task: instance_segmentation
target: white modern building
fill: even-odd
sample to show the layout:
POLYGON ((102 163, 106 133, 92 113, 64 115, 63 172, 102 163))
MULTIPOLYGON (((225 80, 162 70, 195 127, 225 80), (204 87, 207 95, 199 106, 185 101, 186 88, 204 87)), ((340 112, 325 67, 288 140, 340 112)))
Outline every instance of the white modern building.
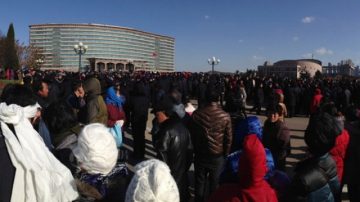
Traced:
POLYGON ((30 44, 40 49, 44 57, 44 62, 41 66, 42 69, 59 69, 71 71, 79 71, 79 56, 74 51, 74 45, 79 44, 81 42, 88 47, 87 51, 82 57, 81 70, 89 68, 98 71, 115 69, 125 71, 133 70, 158 71, 174 71, 174 49, 175 39, 171 37, 123 27, 99 24, 38 24, 34 25, 30 25, 30 44))

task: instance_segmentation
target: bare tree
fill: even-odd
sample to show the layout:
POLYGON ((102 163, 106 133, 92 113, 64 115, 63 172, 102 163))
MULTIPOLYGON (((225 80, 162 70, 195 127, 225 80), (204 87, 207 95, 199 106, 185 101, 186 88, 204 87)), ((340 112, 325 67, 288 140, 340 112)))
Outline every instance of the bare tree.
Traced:
POLYGON ((25 60, 24 59, 26 51, 26 47, 27 48, 25 44, 24 43, 20 43, 18 39, 17 41, 16 39, 15 46, 19 60, 20 67, 22 67, 26 64, 24 64, 25 60))
POLYGON ((40 64, 36 61, 39 59, 45 60, 44 59, 44 55, 42 49, 39 48, 31 45, 27 46, 18 42, 17 43, 17 49, 18 55, 20 62, 21 66, 24 66, 29 68, 33 68, 37 69, 40 68, 40 64))

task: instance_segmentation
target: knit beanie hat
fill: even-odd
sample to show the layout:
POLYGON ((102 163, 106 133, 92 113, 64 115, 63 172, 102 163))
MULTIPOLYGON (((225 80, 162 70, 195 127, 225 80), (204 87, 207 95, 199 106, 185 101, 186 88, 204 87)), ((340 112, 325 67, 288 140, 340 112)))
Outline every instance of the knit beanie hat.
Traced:
POLYGON ((73 152, 78 161, 81 168, 85 169, 87 173, 94 174, 101 174, 106 175, 113 169, 116 164, 118 156, 118 151, 116 145, 115 140, 107 127, 102 124, 97 123, 93 123, 88 125, 84 127, 79 136, 77 146, 73 150, 73 152))
POLYGON ((144 161, 136 165, 134 175, 128 187, 126 194, 125 202, 179 202, 179 194, 177 186, 175 181, 171 175, 169 167, 163 162, 155 159, 144 161))

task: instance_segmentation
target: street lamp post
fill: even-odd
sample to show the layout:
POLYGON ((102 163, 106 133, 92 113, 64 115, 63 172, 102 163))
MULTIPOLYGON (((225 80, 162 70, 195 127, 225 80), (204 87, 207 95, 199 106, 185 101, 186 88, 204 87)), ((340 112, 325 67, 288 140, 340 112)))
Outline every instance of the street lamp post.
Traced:
POLYGON ((128 71, 132 74, 134 71, 134 67, 135 69, 134 64, 134 60, 133 59, 129 59, 128 62, 128 71))
POLYGON ((36 58, 35 62, 38 68, 40 69, 42 64, 44 63, 44 60, 41 58, 37 59, 36 58))
POLYGON ((86 52, 88 48, 88 46, 83 44, 82 42, 79 42, 79 44, 74 45, 74 49, 75 53, 79 55, 79 73, 81 70, 81 56, 86 53, 86 52))
POLYGON ((208 59, 208 64, 212 65, 212 75, 214 72, 214 66, 220 63, 220 59, 216 59, 214 56, 210 59, 208 59))

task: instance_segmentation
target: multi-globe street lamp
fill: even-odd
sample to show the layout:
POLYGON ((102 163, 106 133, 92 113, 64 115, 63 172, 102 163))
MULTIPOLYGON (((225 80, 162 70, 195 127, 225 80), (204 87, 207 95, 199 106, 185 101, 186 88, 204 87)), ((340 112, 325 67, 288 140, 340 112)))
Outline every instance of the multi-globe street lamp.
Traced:
POLYGON ((134 60, 133 59, 129 59, 128 62, 127 66, 128 64, 128 71, 131 73, 135 72, 134 71, 134 60))
POLYGON ((81 56, 86 53, 86 52, 88 48, 88 46, 83 44, 82 42, 79 42, 79 44, 74 45, 74 49, 75 53, 79 55, 79 73, 81 70, 81 56))
POLYGON ((37 59, 36 58, 35 62, 37 66, 38 69, 40 69, 42 64, 44 63, 44 60, 41 58, 37 59))
POLYGON ((220 63, 220 59, 216 59, 214 56, 210 59, 208 59, 208 65, 209 63, 212 67, 212 75, 214 72, 214 66, 220 63))

